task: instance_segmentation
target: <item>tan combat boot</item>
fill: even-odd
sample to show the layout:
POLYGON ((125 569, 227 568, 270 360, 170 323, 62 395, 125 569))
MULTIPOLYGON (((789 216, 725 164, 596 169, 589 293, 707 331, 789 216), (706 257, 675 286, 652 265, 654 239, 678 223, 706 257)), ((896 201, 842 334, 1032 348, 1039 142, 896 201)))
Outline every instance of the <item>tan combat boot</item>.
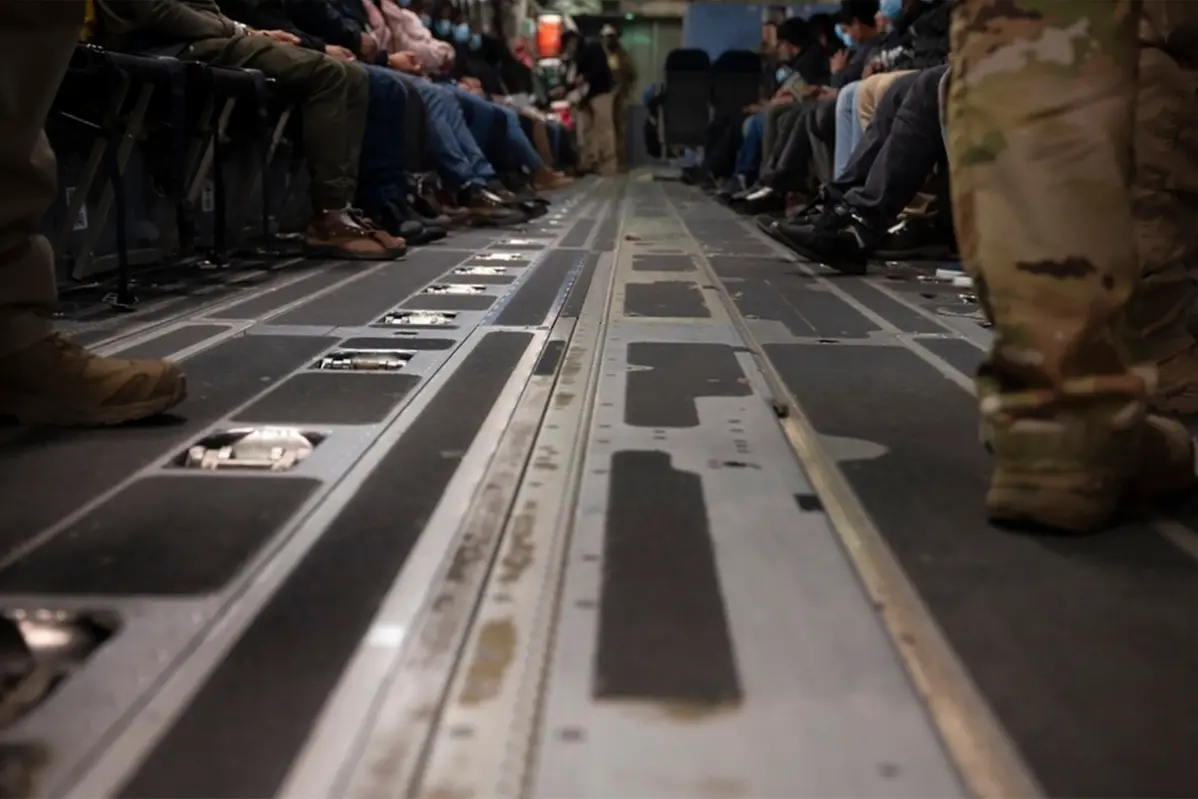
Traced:
POLYGON ((102 426, 119 424, 157 415, 179 404, 186 395, 185 379, 175 364, 158 360, 132 361, 96 356, 58 334, 53 334, 31 346, 0 359, 0 415, 16 416, 21 423, 60 426, 102 426))
POLYGON ((1153 502, 1191 490, 1196 486, 1194 444, 1187 428, 1172 419, 1149 415, 1141 427, 1125 431, 1110 431, 1105 439, 1087 441, 1083 431, 1070 431, 1055 423, 1035 420, 1020 421, 1002 430, 990 430, 997 459, 986 500, 988 518, 994 523, 1016 526, 1033 526, 1073 533, 1093 533, 1108 525, 1123 501, 1153 502))
POLYGON ((327 259, 377 261, 393 260, 406 254, 406 244, 403 239, 392 236, 374 225, 352 209, 322 212, 313 218, 306 233, 304 253, 306 257, 327 259))

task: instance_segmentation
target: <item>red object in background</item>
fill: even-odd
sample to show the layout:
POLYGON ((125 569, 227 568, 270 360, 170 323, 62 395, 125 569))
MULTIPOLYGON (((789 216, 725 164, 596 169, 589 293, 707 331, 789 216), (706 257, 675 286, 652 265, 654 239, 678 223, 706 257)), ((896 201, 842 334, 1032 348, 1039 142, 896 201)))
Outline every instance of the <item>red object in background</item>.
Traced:
POLYGON ((570 105, 567 101, 554 101, 551 105, 549 115, 556 118, 567 130, 574 131, 574 123, 571 112, 570 105))
POLYGON ((541 58, 556 58, 560 55, 562 32, 562 16, 554 14, 539 15, 537 22, 537 48, 541 58))

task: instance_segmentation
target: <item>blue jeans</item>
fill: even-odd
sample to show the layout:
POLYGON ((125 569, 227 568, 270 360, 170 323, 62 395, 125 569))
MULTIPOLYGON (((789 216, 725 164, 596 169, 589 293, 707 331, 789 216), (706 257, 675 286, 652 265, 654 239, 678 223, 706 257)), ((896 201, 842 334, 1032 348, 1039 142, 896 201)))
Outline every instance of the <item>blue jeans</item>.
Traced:
POLYGON ((460 107, 447 87, 436 85, 424 79, 393 72, 417 90, 427 108, 429 131, 429 143, 441 177, 453 188, 461 188, 473 185, 483 185, 496 179, 495 171, 475 141, 467 125, 460 107))
POLYGON ((381 211, 386 202, 403 199, 405 174, 404 155, 404 120, 407 110, 407 96, 398 74, 386 68, 372 65, 363 65, 367 72, 369 83, 369 95, 366 126, 362 142, 356 203, 367 215, 374 216, 381 211))
POLYGON ((453 92, 460 104, 467 123, 478 145, 496 161, 510 160, 510 168, 527 168, 533 172, 542 165, 541 160, 532 144, 521 128, 518 115, 515 110, 475 95, 456 85, 447 85, 447 89, 453 92))
POLYGON ((748 182, 759 171, 762 159, 765 114, 761 112, 750 117, 746 124, 743 138, 735 160, 734 173, 745 177, 748 182))
POLYGON ((841 177, 844 173, 855 149, 863 134, 863 130, 857 110, 857 95, 861 82, 857 81, 842 87, 837 95, 835 147, 833 169, 833 179, 841 177))

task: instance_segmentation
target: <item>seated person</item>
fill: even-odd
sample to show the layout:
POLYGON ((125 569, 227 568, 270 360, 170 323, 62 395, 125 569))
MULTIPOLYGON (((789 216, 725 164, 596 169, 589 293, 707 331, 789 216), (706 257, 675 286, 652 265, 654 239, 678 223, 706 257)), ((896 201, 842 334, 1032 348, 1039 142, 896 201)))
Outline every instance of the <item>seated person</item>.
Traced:
POLYGON ((100 0, 98 7, 106 34, 105 45, 128 52, 150 52, 222 67, 253 68, 274 79, 281 90, 295 97, 301 108, 304 153, 311 173, 311 191, 314 216, 306 232, 306 253, 311 257, 368 260, 389 260, 404 254, 404 242, 377 228, 350 206, 356 192, 360 150, 367 116, 368 78, 360 67, 299 46, 298 37, 284 31, 258 31, 225 16, 213 0, 100 0))
POLYGON ((781 126, 784 135, 776 139, 762 166, 758 185, 734 198, 733 206, 742 212, 756 214, 784 208, 784 195, 788 189, 796 191, 805 189, 805 172, 796 175, 795 165, 805 166, 814 161, 817 167, 813 178, 825 180, 832 178, 832 162, 824 143, 833 141, 837 131, 838 109, 853 101, 860 78, 882 35, 877 28, 878 0, 842 0, 840 12, 841 20, 834 30, 844 47, 831 57, 832 74, 828 86, 808 87, 803 91, 804 103, 798 106, 794 115, 781 126))
MULTIPOLYGON (((365 64, 370 90, 365 134, 362 145, 356 202, 365 214, 393 235, 402 236, 410 244, 419 244, 440 239, 447 235, 444 227, 419 218, 406 204, 405 133, 404 118, 407 112, 408 97, 404 86, 391 79, 390 71, 365 64)), ((330 44, 297 28, 287 15, 282 0, 221 0, 223 11, 233 19, 257 29, 285 31, 296 36, 300 46, 345 61, 355 61, 353 53, 341 46, 330 44)))
MULTIPOLYGON (((877 253, 900 213, 915 198, 937 166, 944 175, 947 159, 940 122, 940 84, 948 69, 947 65, 919 72, 901 91, 888 94, 873 127, 852 159, 844 177, 826 190, 826 201, 818 215, 767 223, 767 231, 806 257, 848 273, 864 274, 869 258, 877 253)), ((941 233, 951 237, 951 214, 941 213, 941 233)))
MULTIPOLYGON (((523 223, 528 218, 491 189, 498 182, 495 172, 468 129, 460 107, 451 95, 435 86, 425 76, 420 52, 401 49, 384 17, 382 9, 371 0, 369 6, 362 0, 333 0, 318 3, 311 0, 287 0, 286 8, 293 21, 305 31, 349 49, 360 59, 390 71, 393 80, 402 81, 418 92, 426 107, 430 129, 429 143, 440 176, 455 193, 457 200, 476 224, 508 225, 523 223), (379 16, 372 17, 371 9, 379 16)), ((444 210, 430 192, 422 195, 421 199, 431 212, 444 210)))

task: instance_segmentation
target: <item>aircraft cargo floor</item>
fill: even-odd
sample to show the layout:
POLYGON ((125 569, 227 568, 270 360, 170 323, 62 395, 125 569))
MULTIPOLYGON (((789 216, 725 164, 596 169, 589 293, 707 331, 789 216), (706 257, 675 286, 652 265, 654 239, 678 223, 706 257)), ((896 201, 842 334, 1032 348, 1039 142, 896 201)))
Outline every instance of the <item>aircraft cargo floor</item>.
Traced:
POLYGON ((894 265, 866 278, 844 277, 794 259, 729 211, 686 185, 620 178, 582 181, 524 230, 465 232, 390 264, 298 263, 256 275, 247 289, 162 305, 75 332, 102 351, 181 359, 191 394, 174 418, 122 429, 80 432, 0 430, 0 593, 37 653, 67 663, 64 679, 2 734, 8 760, 29 765, 35 795, 83 797, 427 797, 433 799, 701 797, 1198 796, 1198 500, 1166 517, 1131 521, 1099 537, 1031 538, 991 530, 981 516, 988 457, 979 445, 970 378, 989 337, 958 290, 930 280, 931 267, 894 265), (266 469, 238 463, 247 430, 264 428, 266 469), (379 370, 337 368, 350 358, 388 362, 379 370))

